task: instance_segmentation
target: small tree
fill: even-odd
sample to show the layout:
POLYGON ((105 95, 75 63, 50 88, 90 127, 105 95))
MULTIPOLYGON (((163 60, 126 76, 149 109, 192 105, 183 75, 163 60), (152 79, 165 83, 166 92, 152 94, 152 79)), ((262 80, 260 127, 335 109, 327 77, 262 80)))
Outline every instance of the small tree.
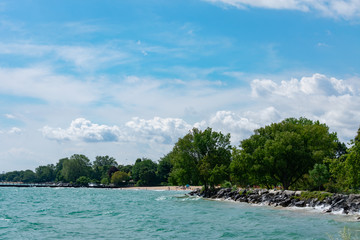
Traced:
POLYGON ((111 183, 112 183, 117 186, 123 186, 127 184, 130 178, 128 174, 124 172, 118 171, 114 173, 111 178, 111 183))
POLYGON ((90 178, 85 176, 83 176, 79 177, 76 181, 76 184, 84 187, 88 186, 88 185, 91 181, 91 179, 90 178))

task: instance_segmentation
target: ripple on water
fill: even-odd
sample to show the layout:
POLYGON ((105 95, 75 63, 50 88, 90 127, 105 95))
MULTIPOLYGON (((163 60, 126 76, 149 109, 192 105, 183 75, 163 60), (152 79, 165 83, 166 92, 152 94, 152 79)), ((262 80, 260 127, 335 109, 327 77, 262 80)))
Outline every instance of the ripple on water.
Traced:
POLYGON ((338 216, 271 208, 262 206, 254 206, 226 201, 210 201, 195 197, 186 196, 179 192, 171 191, 128 191, 97 189, 62 189, 31 188, 27 189, 1 189, 0 220, 0 238, 7 239, 105 239, 113 238, 136 239, 257 239, 327 239, 327 234, 336 235, 345 225, 352 230, 359 230, 358 223, 349 222, 338 216))

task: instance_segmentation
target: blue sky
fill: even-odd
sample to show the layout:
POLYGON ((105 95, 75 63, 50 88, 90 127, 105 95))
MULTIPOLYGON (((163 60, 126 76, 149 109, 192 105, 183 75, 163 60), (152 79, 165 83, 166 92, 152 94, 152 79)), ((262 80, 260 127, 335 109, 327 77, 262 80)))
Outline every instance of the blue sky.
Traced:
POLYGON ((202 128, 211 127, 215 130, 231 134, 233 144, 238 145, 241 140, 250 136, 255 129, 288 117, 305 117, 325 123, 346 143, 353 138, 360 124, 360 0, 267 0, 205 0, 81 1, 66 0, 60 1, 20 0, 0 2, 0 171, 34 169, 38 166, 56 162, 61 158, 77 153, 85 154, 92 160, 98 155, 111 155, 121 164, 131 164, 139 157, 149 157, 155 161, 169 152, 176 141, 194 127, 202 128))

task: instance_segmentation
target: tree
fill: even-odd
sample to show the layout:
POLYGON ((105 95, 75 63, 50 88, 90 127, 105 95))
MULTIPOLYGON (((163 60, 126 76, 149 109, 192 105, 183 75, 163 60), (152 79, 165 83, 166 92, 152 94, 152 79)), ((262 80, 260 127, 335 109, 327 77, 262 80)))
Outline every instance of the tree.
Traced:
POLYGON ((108 169, 107 174, 109 179, 111 179, 112 175, 116 172, 120 170, 117 168, 118 167, 112 166, 108 169))
POLYGON ((220 132, 213 131, 210 127, 203 131, 195 128, 176 143, 171 153, 171 161, 173 165, 173 169, 170 175, 170 180, 182 185, 189 184, 197 185, 198 183, 204 184, 206 190, 210 186, 212 188, 223 181, 228 179, 229 175, 228 168, 231 161, 231 155, 230 134, 224 135, 220 132))
POLYGON ((92 181, 89 177, 83 176, 79 177, 76 181, 76 184, 80 186, 84 187, 88 186, 91 181, 92 181))
POLYGON ((97 156, 95 161, 93 163, 93 174, 92 178, 98 182, 99 182, 104 178, 111 178, 111 174, 117 170, 116 165, 117 167, 117 163, 115 159, 115 158, 107 156, 97 156), (110 176, 108 176, 108 172, 110 169, 111 168, 116 168, 116 169, 115 171, 111 172, 110 176))
POLYGON ((145 158, 140 161, 137 160, 132 169, 132 177, 135 182, 140 186, 147 186, 156 185, 158 182, 156 174, 157 166, 157 164, 151 160, 146 158, 145 158))
POLYGON ((339 158, 334 158, 329 160, 330 164, 329 166, 331 175, 336 179, 337 185, 341 188, 345 189, 345 190, 349 188, 356 189, 360 188, 360 127, 357 132, 357 136, 351 141, 352 146, 348 149, 347 153, 343 155, 339 158))
POLYGON ((121 171, 125 172, 129 174, 131 174, 132 168, 134 166, 130 165, 119 165, 118 167, 119 171, 121 171))
POLYGON ((289 118, 279 123, 274 123, 268 126, 255 130, 255 134, 249 138, 242 141, 240 145, 240 151, 241 157, 234 159, 241 166, 245 166, 253 183, 262 184, 268 187, 281 183, 284 189, 287 189, 301 178, 314 167, 315 163, 322 163, 325 158, 334 156, 337 143, 337 137, 335 133, 329 133, 329 128, 324 124, 322 124, 318 121, 314 122, 305 118, 296 119, 294 118, 289 118))
POLYGON ((64 162, 69 160, 69 158, 61 158, 63 159, 59 159, 59 160, 55 167, 55 181, 63 181, 65 180, 63 175, 62 174, 63 164, 64 162))
POLYGON ((94 167, 109 166, 116 166, 118 165, 115 159, 116 158, 110 157, 107 155, 105 156, 96 156, 96 160, 93 163, 93 167, 96 168, 94 167))
POLYGON ((327 182, 328 182, 330 176, 329 175, 328 169, 326 165, 324 164, 320 164, 316 163, 313 169, 309 171, 310 178, 313 182, 316 188, 317 187, 320 191, 321 186, 327 182))
POLYGON ((45 166, 40 166, 35 169, 36 177, 38 182, 51 182, 55 180, 55 167, 53 164, 49 164, 45 166))
POLYGON ((157 177, 158 175, 159 182, 163 183, 167 183, 168 181, 169 176, 171 171, 173 167, 172 163, 171 162, 171 158, 170 154, 168 154, 160 159, 158 164, 157 171, 157 177))
POLYGON ((111 183, 115 184, 115 186, 123 186, 127 184, 130 178, 128 174, 124 172, 120 171, 118 171, 114 173, 111 178, 111 183))
POLYGON ((63 167, 61 171, 61 172, 64 178, 67 182, 76 182, 77 179, 82 176, 88 177, 90 176, 91 164, 89 159, 84 155, 79 154, 75 154, 70 157, 70 159, 65 159, 63 162, 63 167))
POLYGON ((25 170, 22 175, 22 181, 26 183, 32 183, 36 182, 36 174, 31 170, 25 170))

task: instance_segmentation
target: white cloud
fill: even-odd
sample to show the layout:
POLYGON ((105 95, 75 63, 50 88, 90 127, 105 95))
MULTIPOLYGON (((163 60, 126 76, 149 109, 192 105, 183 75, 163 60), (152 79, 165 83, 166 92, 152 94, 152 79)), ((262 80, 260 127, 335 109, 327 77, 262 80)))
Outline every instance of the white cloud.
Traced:
POLYGON ((299 80, 297 79, 292 79, 288 81, 283 81, 279 84, 271 80, 267 79, 261 79, 263 80, 256 79, 251 82, 252 94, 253 97, 265 96, 270 95, 278 95, 285 96, 291 98, 298 96, 299 94, 312 95, 321 95, 330 96, 334 95, 337 96, 345 94, 354 94, 354 90, 352 86, 345 84, 343 80, 339 80, 335 78, 329 78, 324 75, 316 73, 309 77, 304 77, 299 80))
POLYGON ((38 67, 32 68, 18 68, 10 69, 0 68, 0 78, 2 81, 0 87, 0 93, 18 96, 30 97, 47 101, 54 102, 88 103, 95 100, 98 92, 98 88, 91 83, 83 82, 68 76, 54 74, 50 69, 38 67))
POLYGON ((52 140, 65 141, 70 140, 74 141, 95 142, 115 142, 120 140, 122 135, 120 129, 116 126, 111 126, 101 125, 95 124, 90 121, 83 118, 78 118, 71 122, 70 127, 66 129, 57 128, 53 128, 46 126, 42 128, 42 132, 45 137, 52 140))
POLYGON ((104 67, 108 67, 124 63, 125 61, 129 61, 130 57, 129 53, 121 50, 116 46, 110 44, 106 44, 97 46, 64 45, 41 45, 24 42, 16 43, 8 43, 0 42, 0 54, 13 55, 18 55, 26 57, 41 58, 46 58, 47 63, 49 61, 55 62, 61 60, 68 63, 79 70, 93 71, 104 67))
POLYGON ((231 133, 232 141, 233 144, 238 145, 239 141, 248 137, 253 134, 254 130, 259 128, 270 123, 280 121, 281 119, 280 115, 276 109, 272 107, 267 108, 257 112, 249 111, 241 114, 230 111, 218 111, 214 116, 210 118, 209 125, 211 127, 218 131, 225 133, 231 133))
POLYGON ((314 74, 309 77, 303 77, 299 80, 295 79, 277 82, 267 79, 260 80, 258 79, 253 80, 251 84, 253 96, 258 105, 265 104, 275 107, 278 111, 282 113, 284 117, 298 117, 303 116, 315 120, 319 120, 327 124, 333 131, 337 132, 342 141, 347 141, 353 138, 360 123, 360 100, 358 83, 358 79, 350 80, 341 80, 320 74, 314 74))
POLYGON ((21 134, 22 132, 22 130, 20 128, 14 127, 12 128, 7 132, 10 134, 21 134))
POLYGON ((188 131, 195 127, 187 123, 183 120, 178 118, 165 118, 155 117, 155 118, 148 120, 138 118, 134 118, 130 121, 126 123, 126 127, 128 127, 129 131, 129 135, 136 137, 136 141, 145 142, 149 140, 154 142, 168 144, 172 144, 176 142, 178 138, 183 136, 188 133, 188 131))
POLYGON ((5 117, 9 119, 15 119, 16 117, 14 115, 10 114, 4 114, 5 117))
POLYGON ((354 18, 360 17, 360 1, 356 0, 203 0, 215 4, 220 4, 223 6, 232 6, 241 9, 245 9, 248 7, 254 7, 271 9, 294 10, 309 12, 315 11, 318 12, 324 16, 336 18, 343 18, 348 20, 354 18))

